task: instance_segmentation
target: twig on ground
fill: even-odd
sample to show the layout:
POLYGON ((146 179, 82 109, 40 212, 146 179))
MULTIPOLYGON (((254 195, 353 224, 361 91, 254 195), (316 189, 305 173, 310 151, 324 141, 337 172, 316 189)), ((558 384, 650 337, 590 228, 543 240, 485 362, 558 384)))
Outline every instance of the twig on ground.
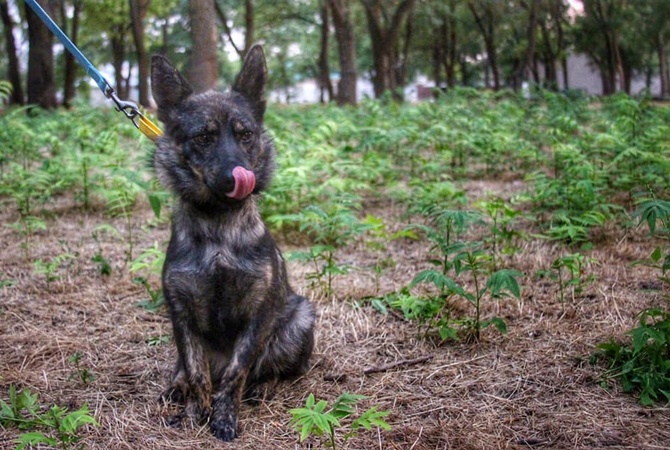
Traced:
POLYGON ((368 367, 362 372, 366 375, 374 373, 384 372, 398 367, 403 367, 415 365, 431 360, 433 357, 433 355, 426 355, 412 359, 408 359, 397 361, 390 363, 378 366, 368 367))

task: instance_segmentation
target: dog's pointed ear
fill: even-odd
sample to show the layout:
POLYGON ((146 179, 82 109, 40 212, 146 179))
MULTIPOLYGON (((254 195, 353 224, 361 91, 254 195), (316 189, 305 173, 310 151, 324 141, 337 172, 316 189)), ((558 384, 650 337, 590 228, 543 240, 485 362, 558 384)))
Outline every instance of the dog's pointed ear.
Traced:
POLYGON ((254 111, 254 115, 257 120, 262 120, 265 111, 266 103, 264 96, 266 83, 268 78, 268 74, 264 52, 260 45, 254 45, 248 52, 245 58, 242 69, 235 79, 232 89, 246 97, 251 103, 254 111))
POLYGON ((167 58, 159 55, 153 55, 151 61, 151 73, 152 93, 159 110, 166 110, 174 107, 178 105, 193 92, 192 87, 167 58))

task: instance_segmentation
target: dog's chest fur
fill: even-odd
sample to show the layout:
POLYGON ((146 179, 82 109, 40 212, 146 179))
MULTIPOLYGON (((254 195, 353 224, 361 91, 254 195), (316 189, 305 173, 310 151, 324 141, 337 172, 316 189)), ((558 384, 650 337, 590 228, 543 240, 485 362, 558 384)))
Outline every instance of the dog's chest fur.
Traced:
MULTIPOLYGON (((173 232, 167 253, 163 283, 168 288, 180 294, 172 298, 170 306, 173 314, 189 319, 203 335, 232 342, 238 334, 258 312, 260 305, 268 306, 268 292, 272 292, 272 286, 281 286, 279 266, 281 257, 253 202, 248 202, 244 208, 210 221, 181 221, 179 214, 174 217, 173 232), (184 226, 185 222, 192 226, 184 226)), ((280 292, 275 292, 277 298, 283 298, 280 292)))

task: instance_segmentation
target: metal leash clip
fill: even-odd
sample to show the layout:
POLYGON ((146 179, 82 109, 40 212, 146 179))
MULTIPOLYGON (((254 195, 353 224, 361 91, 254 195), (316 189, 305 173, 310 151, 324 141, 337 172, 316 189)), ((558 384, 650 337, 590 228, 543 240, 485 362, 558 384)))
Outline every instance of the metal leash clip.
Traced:
POLYGON ((124 113, 127 118, 131 119, 134 125, 139 129, 139 126, 135 119, 141 114, 138 107, 136 103, 129 101, 121 100, 113 90, 108 93, 108 98, 112 99, 116 106, 117 110, 124 113))
POLYGON ((138 129, 149 138, 154 141, 162 135, 161 130, 157 126, 141 113, 136 103, 129 101, 121 100, 115 92, 111 88, 106 94, 115 104, 118 111, 123 112, 126 117, 129 118, 138 129))

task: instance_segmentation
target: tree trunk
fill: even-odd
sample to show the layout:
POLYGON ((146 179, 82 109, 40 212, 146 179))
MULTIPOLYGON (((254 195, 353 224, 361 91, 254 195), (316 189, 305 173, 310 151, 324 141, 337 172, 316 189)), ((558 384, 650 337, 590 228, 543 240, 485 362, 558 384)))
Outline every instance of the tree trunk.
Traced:
POLYGON ((551 44, 550 33, 548 28, 545 22, 542 22, 540 29, 544 43, 542 55, 543 63, 545 71, 543 83, 543 87, 556 91, 558 86, 556 68, 556 54, 551 44))
POLYGON ((319 71, 320 102, 325 103, 333 99, 333 88, 330 77, 329 52, 329 39, 330 35, 329 28, 330 27, 329 12, 328 6, 324 0, 322 0, 319 5, 321 22, 321 47, 318 61, 319 71))
POLYGON ((340 75, 340 79, 337 86, 337 104, 341 106, 346 104, 355 105, 357 101, 357 81, 356 52, 354 28, 350 18, 349 9, 349 0, 327 0, 332 14, 339 54, 340 75))
POLYGON ((254 43, 255 35, 254 6, 252 0, 245 0, 245 12, 244 16, 245 20, 245 36, 244 47, 240 48, 234 41, 232 36, 233 31, 228 24, 228 19, 223 9, 216 0, 213 0, 216 14, 230 43, 242 60, 248 51, 254 43))
POLYGON ((392 15, 385 11, 382 0, 361 0, 365 10, 370 36, 372 42, 374 74, 373 79, 374 91, 377 98, 389 90, 396 100, 402 100, 402 95, 397 88, 399 88, 396 72, 398 61, 396 57, 400 31, 402 23, 414 8, 415 0, 405 0, 401 1, 392 15), (382 23, 382 17, 391 17, 390 22, 385 27, 382 23))
MULTIPOLYGON (((64 85, 63 96, 63 105, 70 108, 72 99, 76 96, 77 65, 74 56, 68 51, 64 51, 65 67, 64 85)), ((83 4, 81 0, 74 0, 73 5, 73 14, 71 22, 71 27, 69 37, 73 44, 77 45, 78 39, 80 13, 82 9, 83 4)), ((65 25, 67 21, 65 8, 63 6, 62 15, 63 22, 65 25)))
POLYGON ((565 34, 563 28, 563 17, 561 13, 561 9, 563 4, 563 0, 553 0, 550 4, 551 16, 553 20, 557 35, 557 53, 560 59, 563 76, 563 89, 565 90, 569 89, 569 77, 567 59, 567 52, 565 40, 565 34))
POLYGON ((445 63, 447 82, 448 87, 452 88, 456 86, 456 66, 458 63, 458 50, 457 52, 458 36, 456 26, 457 26, 455 17, 456 11, 456 6, 453 0, 449 2, 449 17, 447 21, 448 29, 448 35, 447 56, 445 63))
POLYGON ((538 0, 530 0, 530 4, 528 7, 528 12, 529 16, 528 25, 526 36, 527 46, 523 68, 522 67, 523 74, 522 78, 530 81, 531 75, 536 84, 539 78, 537 73, 534 69, 536 42, 536 32, 538 20, 538 0))
POLYGON ((255 32, 254 9, 253 0, 245 0, 245 45, 243 54, 241 56, 243 59, 247 53, 253 45, 255 41, 255 32))
POLYGON ((21 82, 20 73, 16 44, 13 33, 13 22, 8 10, 8 5, 6 0, 0 0, 0 15, 2 19, 5 41, 5 47, 8 58, 8 72, 7 77, 12 86, 12 93, 9 101, 14 104, 24 104, 24 96, 21 82))
POLYGON ((112 58, 113 69, 114 67, 115 91, 120 98, 127 98, 128 91, 125 88, 125 81, 122 70, 123 70, 123 64, 125 61, 125 44, 122 35, 118 32, 114 32, 111 38, 112 58))
POLYGON ((660 96, 662 99, 666 99, 670 97, 670 79, 667 54, 664 38, 660 35, 658 35, 656 44, 659 64, 659 73, 661 88, 660 96))
MULTIPOLYGON (((28 63, 28 103, 35 104, 47 109, 51 109, 57 106, 55 91, 53 54, 52 41, 52 34, 37 15, 30 8, 26 6, 26 17, 28 24, 29 54, 28 63)), ((41 0, 39 2, 46 12, 50 13, 49 1, 41 0)))
POLYGON ((438 89, 442 84, 442 73, 443 61, 446 60, 444 48, 444 39, 441 38, 446 32, 446 26, 443 22, 438 29, 438 39, 434 39, 432 42, 433 74, 435 85, 438 89))
POLYGON ((148 83, 149 71, 149 57, 144 44, 144 29, 143 20, 146 14, 149 4, 149 0, 128 0, 131 19, 132 33, 135 46, 138 65, 138 80, 139 102, 142 106, 150 107, 149 96, 149 87, 148 83))
MULTIPOLYGON (((490 69, 491 75, 493 78, 493 86, 494 90, 499 90, 500 86, 497 58, 494 25, 494 21, 497 20, 493 15, 492 11, 486 8, 481 15, 478 11, 478 7, 471 2, 468 2, 468 6, 482 35, 487 56, 488 66, 490 69)), ((488 86, 488 74, 486 85, 488 86)))
POLYGON ((189 80, 196 92, 201 92, 216 87, 218 80, 218 73, 217 40, 215 19, 216 15, 214 0, 189 0, 188 5, 189 17, 190 15, 192 45, 190 70, 188 71, 189 80))
POLYGON ((409 11, 405 26, 405 32, 402 52, 397 56, 395 57, 396 63, 394 72, 396 77, 394 83, 397 89, 402 88, 406 83, 407 65, 409 58, 410 43, 413 35, 413 19, 414 15, 413 8, 409 11))

